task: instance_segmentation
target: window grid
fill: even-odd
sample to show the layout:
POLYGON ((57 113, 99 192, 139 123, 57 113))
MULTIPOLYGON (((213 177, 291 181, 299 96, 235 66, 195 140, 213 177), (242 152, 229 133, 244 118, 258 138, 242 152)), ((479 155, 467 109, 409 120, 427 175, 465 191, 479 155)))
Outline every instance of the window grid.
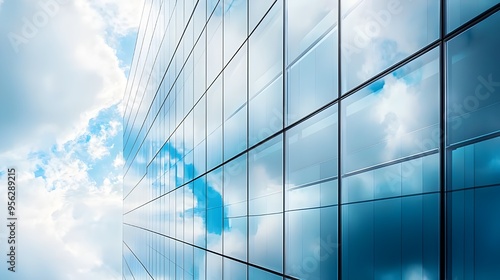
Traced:
MULTIPOLYGON (((128 273, 124 267, 123 276, 128 275, 140 270, 138 263, 151 278, 160 277, 160 273, 166 273, 166 269, 154 270, 158 269, 151 262, 159 256, 153 252, 160 254, 155 248, 157 248, 160 240, 163 241, 167 239, 175 241, 175 244, 184 244, 219 256, 228 259, 247 265, 246 270, 246 276, 250 275, 250 268, 255 267, 281 277, 285 277, 288 279, 296 279, 285 273, 285 270, 281 273, 262 266, 255 265, 249 261, 249 250, 246 251, 247 257, 247 261, 239 260, 185 241, 184 237, 178 238, 168 234, 164 234, 157 230, 152 230, 160 227, 161 221, 148 215, 147 225, 143 225, 137 220, 138 216, 144 216, 155 212, 157 203, 163 207, 165 198, 169 197, 177 191, 183 190, 183 197, 188 186, 198 180, 202 180, 208 174, 229 164, 238 158, 245 155, 247 160, 246 169, 247 175, 249 172, 249 152, 282 135, 286 135, 292 129, 300 125, 324 111, 333 106, 338 106, 338 112, 337 116, 338 122, 337 132, 338 142, 338 147, 342 147, 342 110, 345 100, 349 98, 361 90, 375 83, 385 76, 395 71, 435 49, 439 50, 439 81, 440 88, 439 92, 440 108, 440 117, 439 124, 441 132, 446 131, 446 114, 447 110, 446 105, 446 50, 448 42, 470 28, 480 23, 485 19, 496 13, 500 9, 499 5, 495 5, 453 31, 446 34, 446 24, 445 20, 446 10, 446 0, 440 1, 440 16, 439 39, 428 44, 424 47, 382 71, 341 95, 342 90, 341 67, 341 56, 340 39, 338 41, 339 46, 337 66, 337 75, 338 81, 337 88, 339 97, 333 99, 322 107, 311 112, 296 122, 286 126, 285 117, 282 117, 282 128, 262 139, 251 147, 248 142, 249 130, 248 124, 247 127, 247 148, 226 160, 222 156, 222 163, 216 165, 200 175, 196 176, 187 181, 183 180, 178 184, 174 177, 174 184, 169 183, 168 190, 166 185, 162 185, 160 189, 152 189, 146 196, 142 191, 149 186, 156 185, 159 177, 161 179, 166 174, 159 174, 156 164, 156 159, 160 156, 165 156, 161 151, 168 145, 172 150, 172 145, 177 142, 175 135, 184 135, 180 138, 183 139, 189 129, 185 123, 189 113, 193 113, 195 107, 203 98, 213 84, 209 85, 205 85, 206 89, 199 99, 193 101, 193 106, 188 106, 190 112, 184 113, 180 112, 182 119, 175 123, 175 127, 167 130, 166 142, 162 135, 161 130, 157 125, 149 126, 146 131, 142 131, 145 125, 156 124, 168 98, 174 98, 174 109, 179 97, 173 97, 180 78, 186 74, 184 71, 186 64, 194 54, 195 46, 200 43, 203 35, 207 29, 207 24, 211 18, 216 16, 218 4, 222 10, 221 14, 224 14, 225 4, 223 0, 216 1, 213 9, 204 25, 203 30, 194 41, 193 47, 190 49, 189 53, 184 56, 179 70, 175 71, 177 67, 173 68, 172 63, 177 65, 175 58, 181 45, 184 42, 183 37, 191 24, 192 26, 196 7, 200 6, 202 1, 195 1, 194 7, 187 21, 188 25, 182 27, 182 32, 173 52, 170 60, 157 89, 151 92, 150 89, 145 88, 146 92, 142 96, 138 106, 135 105, 135 99, 144 91, 139 88, 133 91, 135 82, 140 84, 144 81, 142 75, 150 63, 149 54, 150 50, 157 54, 152 62, 154 66, 158 58, 163 61, 165 54, 159 53, 161 49, 157 42, 150 41, 144 64, 139 63, 142 51, 139 47, 138 61, 134 57, 133 76, 129 77, 129 84, 131 81, 130 91, 127 83, 127 94, 126 92, 127 103, 125 108, 124 123, 124 135, 128 135, 125 142, 124 154, 128 163, 125 168, 125 173, 124 180, 142 172, 138 167, 138 163, 142 158, 146 158, 147 166, 146 173, 144 173, 147 178, 142 177, 131 189, 124 189, 124 203, 127 204, 133 199, 132 208, 125 208, 124 213, 124 248, 126 247, 132 255, 124 252, 124 263, 130 273, 128 273), (166 87, 167 93, 163 100, 156 100, 156 98, 164 98, 159 92, 165 88, 166 79, 168 71, 174 71, 175 79, 170 87, 166 87), (148 257, 145 258, 144 248, 139 249, 137 242, 141 241, 140 235, 146 235, 148 240, 148 257), (151 141, 160 141, 159 149, 151 150, 151 141), (145 116, 139 112, 143 106, 148 106, 149 103, 149 107, 145 116), (139 133, 133 136, 132 129, 140 124, 139 133), (136 232, 136 237, 134 238, 127 233, 133 228, 136 232), (142 68, 142 73, 137 81, 136 79, 136 72, 142 68), (131 146, 131 151, 127 143, 135 138, 129 139, 131 136, 136 138, 131 146), (132 111, 136 111, 135 117, 131 121, 132 111), (134 95, 132 105, 129 105, 132 95, 134 95), (134 247, 138 249, 137 254, 131 249, 134 247), (130 217, 131 222, 125 221, 130 217), (141 117, 144 120, 140 123, 141 117)), ((447 244, 446 212, 447 204, 446 194, 454 192, 446 189, 448 175, 446 167, 450 164, 449 151, 462 147, 470 143, 470 141, 465 143, 457 143, 447 147, 445 141, 445 135, 441 133, 439 139, 439 149, 433 151, 412 157, 413 158, 421 158, 431 153, 439 153, 439 177, 440 187, 438 192, 431 192, 426 194, 439 194, 440 200, 440 206, 439 253, 439 274, 442 279, 447 275, 447 260, 446 252, 448 251, 447 244)), ((258 22, 255 28, 250 34, 249 0, 247 3, 247 32, 248 36, 231 57, 227 64, 224 63, 224 17, 222 17, 222 54, 222 69, 216 76, 214 81, 220 78, 223 85, 224 80, 224 70, 231 62, 239 51, 244 47, 249 48, 248 42, 251 36, 262 22, 265 17, 275 5, 282 5, 283 16, 282 17, 284 30, 287 30, 286 19, 287 21, 286 5, 287 1, 275 0, 265 14, 258 22)), ((286 246, 285 236, 286 228, 286 213, 299 210, 286 210, 285 206, 286 202, 285 194, 286 192, 284 185, 287 179, 283 170, 282 172, 282 189, 283 208, 281 212, 283 220, 282 238, 283 242, 282 265, 286 264, 286 254, 285 250, 286 246)), ((337 196, 338 194, 339 204, 337 214, 337 240, 340 245, 343 241, 342 222, 343 218, 342 213, 342 206, 352 204, 350 203, 341 203, 342 199, 342 185, 343 179, 339 179, 338 182, 337 196)), ((146 23, 146 31, 154 20, 155 28, 150 37, 157 38, 156 31, 156 26, 158 26, 158 19, 153 17, 153 9, 158 9, 158 13, 162 11, 162 7, 166 7, 168 1, 154 1, 150 11, 145 21, 141 20, 141 26, 146 23)), ((283 113, 286 114, 286 97, 287 87, 285 70, 287 69, 286 52, 287 47, 286 40, 286 32, 283 31, 283 48, 282 52, 283 56, 282 62, 283 88, 282 94, 283 108, 283 113)), ((337 25, 338 29, 337 38, 342 38, 342 14, 341 9, 342 1, 338 1, 338 20, 337 25)), ((347 175, 342 172, 342 149, 338 149, 337 161, 338 177, 342 178, 347 175)), ((340 279, 345 276, 343 273, 343 260, 341 251, 339 249, 337 263, 338 267, 337 276, 340 279)), ((472 143, 478 143, 489 139, 493 139, 499 136, 499 131, 473 140, 472 143)), ((283 154, 282 159, 283 168, 287 165, 285 154, 287 148, 285 139, 283 136, 282 147, 283 154)), ((150 75, 146 79, 146 87, 150 87, 149 83, 152 82, 151 87, 156 87, 158 81, 150 75)), ((168 20, 174 17, 176 9, 180 2, 172 1, 177 3, 169 2, 169 7, 174 6, 168 20)), ((175 164, 180 163, 182 166, 186 155, 185 151, 181 149, 180 159, 171 167, 176 168, 175 164)), ((249 213, 249 203, 247 203, 247 239, 250 235, 249 213)), ((142 46, 146 39, 146 35, 142 34, 140 28, 138 39, 143 38, 137 42, 142 46)), ((249 78, 250 66, 249 51, 247 51, 247 81, 249 78)), ((250 200, 249 191, 249 176, 247 176, 247 199, 250 200)), ((207 144, 207 131, 205 128, 205 151, 208 149, 207 144)), ((143 17, 147 9, 149 1, 146 1, 144 8, 143 17)), ((247 83, 247 103, 249 100, 249 83, 247 83)), ((247 124, 250 118, 249 114, 248 103, 247 104, 247 124)), ((225 261, 221 261, 221 274, 224 270, 224 265, 225 261)), ((172 117, 172 110, 167 109, 169 113, 165 117, 172 117)), ((207 36, 204 37, 205 52, 206 54, 207 36)), ((221 231, 221 239, 224 240, 225 230, 221 231)), ((208 184, 205 184, 205 195, 207 195, 208 189, 208 184)), ((207 55, 205 55, 205 68, 208 68, 207 61, 207 55)), ((205 83, 207 83, 207 69, 205 69, 205 83)), ((184 16, 186 7, 184 5, 181 12, 184 16)), ((185 167, 183 167, 180 174, 185 174, 185 167)), ((223 132, 225 118, 223 118, 223 122, 221 126, 223 132)), ((207 166, 208 157, 205 156, 205 165, 207 166)), ((213 1, 207 0, 206 7, 210 7, 208 3, 213 1)), ((182 202, 185 211, 185 197, 182 202)), ((224 87, 222 87, 222 96, 224 96, 224 87)), ((205 257, 205 268, 207 265, 207 258, 205 257)), ((221 153, 224 153, 223 142, 221 153)), ((160 45, 166 41, 161 39, 160 45)), ((222 175, 222 182, 224 182, 224 175, 222 175)), ((224 197, 223 190, 220 196, 224 197)), ((184 222, 182 224, 183 228, 186 226, 184 222)), ((156 263, 161 263, 160 258, 156 263)), ((205 101, 205 107, 209 105, 205 101)), ((207 108, 205 108, 205 114, 207 114, 207 108)), ((305 209, 317 209, 315 207, 305 209)), ((176 169, 167 168, 171 171, 176 169)), ((399 161, 404 162, 405 158, 399 161)), ((376 201, 375 198, 369 201, 376 201)), ((377 169, 381 166, 377 164, 377 169)), ((397 196, 401 198, 406 196, 397 196)), ((173 114, 177 115, 179 112, 173 114)))

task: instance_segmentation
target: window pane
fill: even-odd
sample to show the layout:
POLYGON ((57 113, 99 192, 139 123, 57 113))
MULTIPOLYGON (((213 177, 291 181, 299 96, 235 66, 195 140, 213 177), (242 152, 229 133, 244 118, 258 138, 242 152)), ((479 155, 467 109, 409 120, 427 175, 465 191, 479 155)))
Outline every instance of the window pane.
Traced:
POLYGON ((225 258, 224 259, 224 279, 231 279, 246 280, 247 278, 247 266, 248 265, 225 258))
POLYGON ((234 160, 224 165, 224 197, 225 215, 229 217, 247 216, 247 157, 245 153, 234 160))
POLYGON ((222 37, 223 39, 222 30, 222 10, 221 12, 222 1, 220 1, 215 11, 212 16, 209 20, 207 26, 207 53, 210 55, 207 55, 207 84, 210 85, 221 71, 222 69, 223 58, 222 55, 222 37))
POLYGON ((208 252, 207 253, 207 263, 206 268, 207 266, 206 274, 206 278, 209 279, 222 279, 222 257, 218 255, 208 252))
POLYGON ((226 68, 224 72, 224 119, 227 120, 246 103, 247 99, 247 54, 246 47, 243 47, 237 54, 226 68))
MULTIPOLYGON (((286 2, 287 6, 287 59, 289 64, 302 54, 330 31, 337 24, 338 8, 338 1, 324 0, 311 0, 307 1, 295 0, 289 0, 286 2)), ((334 52, 331 54, 337 56, 334 52)))
POLYGON ((269 12, 250 38, 249 45, 249 97, 250 101, 249 114, 249 131, 250 129, 249 141, 251 146, 275 132, 283 127, 283 81, 282 77, 283 65, 283 21, 282 4, 279 0, 269 12))
POLYGON ((465 1, 458 1, 446 0, 447 14, 447 22, 446 20, 447 28, 448 33, 476 16, 497 4, 500 3, 500 1, 496 0, 487 0, 465 1))
POLYGON ((283 212, 283 199, 282 195, 283 187, 283 165, 282 136, 280 135, 255 148, 249 152, 249 214, 254 215, 283 212))
POLYGON ((232 257, 245 261, 247 260, 247 217, 242 217, 238 218, 225 218, 224 223, 224 255, 232 257))
POLYGON ((455 149, 451 151, 451 186, 451 190, 500 184, 500 137, 491 139, 455 149))
POLYGON ((207 92, 206 98, 207 106, 206 110, 207 114, 206 119, 207 117, 207 134, 210 134, 219 127, 221 126, 223 118, 222 111, 223 113, 222 85, 221 78, 218 78, 216 82, 211 86, 207 92))
POLYGON ((254 98, 249 101, 249 145, 250 147, 272 135, 274 133, 283 128, 283 81, 281 76, 268 86, 254 98))
POLYGON ((406 197, 353 204, 342 206, 342 223, 343 273, 343 279, 410 279, 414 277, 420 279, 437 279, 439 274, 439 222, 437 213, 439 212, 439 194, 430 194, 426 195, 406 197), (411 240, 411 244, 408 244, 405 240, 411 240))
POLYGON ((283 278, 275 274, 270 273, 264 270, 259 269, 251 266, 249 266, 249 279, 269 280, 282 280, 283 278))
POLYGON ((337 187, 338 135, 337 137, 338 123, 337 106, 335 105, 291 129, 286 134, 286 183, 287 191, 286 195, 287 209, 292 209, 332 205, 337 203, 337 187))
POLYGON ((500 186, 489 187, 460 191, 456 191, 448 194, 448 213, 449 217, 448 228, 448 241, 449 251, 448 266, 450 277, 460 279, 495 279, 500 277, 500 270, 496 262, 500 257, 500 244, 497 239, 500 234, 500 227, 498 224, 498 217, 500 214, 500 208, 498 202, 500 198, 500 186))
POLYGON ((224 160, 228 160, 239 153, 245 150, 247 146, 247 107, 243 106, 242 108, 238 110, 235 114, 225 121, 224 128, 224 160))
POLYGON ((386 0, 360 1, 356 4, 343 6, 344 2, 353 2, 344 0, 342 4, 342 36, 341 41, 343 94, 371 77, 415 52, 438 38, 439 34, 439 21, 440 9, 439 0, 417 1, 402 1, 386 0))
POLYGON ((267 15, 262 22, 251 36, 249 43, 250 50, 249 59, 250 97, 252 97, 264 89, 267 85, 278 77, 282 73, 283 63, 283 18, 281 5, 275 5, 267 15))
POLYGON ((250 33, 253 31, 256 26, 273 4, 278 5, 283 5, 282 0, 278 0, 276 4, 274 0, 250 0, 248 4, 249 4, 249 29, 250 33))
POLYGON ((343 150, 343 171, 347 173, 357 170, 411 155, 438 148, 439 140, 439 70, 438 49, 435 49, 378 80, 346 99, 343 108, 343 124, 342 128, 343 150))
POLYGON ((209 170, 217 166, 222 163, 223 158, 222 157, 223 150, 222 149, 222 143, 223 139, 222 130, 222 126, 220 126, 213 132, 209 135, 207 137, 207 169, 209 170))
POLYGON ((500 96, 498 92, 500 88, 500 69, 498 65, 498 50, 500 46, 500 38, 497 34, 497 28, 500 24, 500 11, 489 18, 449 41, 447 51, 447 100, 448 144, 452 144, 498 131, 500 130, 500 96))
MULTIPOLYGON (((194 181, 194 189, 193 193, 196 201, 196 206, 193 211, 194 211, 194 219, 197 220, 206 221, 206 207, 207 203, 206 190, 206 184, 204 176, 199 178, 194 181)), ((205 234, 205 230, 200 231, 196 230, 194 232, 194 245, 204 248, 206 247, 205 234)))
POLYGON ((207 249, 220 253, 222 252, 222 242, 223 220, 223 210, 222 189, 223 185, 222 168, 219 168, 206 175, 207 181, 207 217, 206 221, 207 239, 207 249))
POLYGON ((238 48, 242 45, 247 36, 247 0, 224 0, 224 63, 226 64, 236 52, 238 48))
POLYGON ((287 275, 294 276, 300 279, 328 279, 337 274, 337 254, 338 250, 337 237, 337 206, 317 209, 286 212, 286 246, 285 250, 286 254, 286 258, 285 271, 287 275))
POLYGON ((195 103, 205 92, 206 88, 205 82, 206 78, 206 70, 205 66, 206 62, 205 43, 205 36, 206 32, 204 31, 202 35, 196 45, 193 52, 194 60, 194 99, 195 103))
POLYGON ((249 261, 252 263, 281 273, 283 270, 283 214, 272 214, 274 215, 253 216, 249 217, 249 261))
POLYGON ((363 201, 408 195, 428 192, 439 191, 439 154, 436 153, 431 155, 383 167, 344 177, 343 182, 342 201, 346 203, 363 201))
POLYGON ((314 46, 295 62, 291 65, 287 72, 287 123, 290 124, 304 117, 313 111, 323 106, 337 97, 337 57, 337 30, 336 28, 327 34, 314 46))

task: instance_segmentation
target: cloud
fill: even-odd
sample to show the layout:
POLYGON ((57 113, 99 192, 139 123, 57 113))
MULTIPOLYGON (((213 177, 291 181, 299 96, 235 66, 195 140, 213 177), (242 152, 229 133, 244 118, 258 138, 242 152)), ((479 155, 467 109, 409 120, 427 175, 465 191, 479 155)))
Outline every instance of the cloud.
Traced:
POLYGON ((43 9, 37 2, 25 0, 6 3, 1 12, 0 35, 3 39, 0 43, 2 65, 0 83, 3 93, 0 98, 1 116, 4 121, 0 125, 0 131, 14 131, 0 140, 0 151, 6 149, 15 143, 28 145, 33 148, 46 148, 54 142, 63 143, 81 133, 86 127, 88 120, 96 116, 99 111, 117 103, 121 98, 125 89, 126 80, 115 51, 107 42, 107 23, 103 16, 87 1, 70 1, 58 7, 58 12, 48 18, 48 23, 38 28, 33 37, 18 46, 20 52, 16 53, 8 39, 8 34, 23 35, 27 21, 32 22, 34 15, 43 14, 43 9))
POLYGON ((108 139, 109 139, 117 135, 118 129, 122 124, 112 119, 106 126, 101 126, 100 134, 89 135, 90 139, 88 143, 88 151, 92 159, 100 159, 110 153, 109 150, 113 146, 109 147, 107 145, 108 139))
MULTIPOLYGON (((0 1, 0 119, 0 180, 5 181, 5 170, 10 167, 16 167, 18 182, 17 198, 19 223, 17 238, 19 244, 17 248, 18 262, 16 274, 8 273, 5 263, 0 270, 0 279, 121 279, 122 192, 121 115, 119 111, 123 106, 119 103, 125 90, 126 80, 123 66, 117 55, 122 36, 134 36, 143 1, 105 1, 77 0, 72 1, 36 0, 0 1), (12 34, 24 39, 13 44, 12 34), (47 10, 46 3, 58 4, 47 10)), ((5 254, 6 234, 5 228, 0 228, 0 253, 5 254)), ((0 188, 0 197, 6 198, 6 188, 0 188)))
MULTIPOLYGON (((95 183, 87 172, 89 166, 72 151, 75 147, 71 146, 59 150, 55 149, 42 156, 37 154, 25 161, 20 154, 3 153, 0 157, 2 163, 16 163, 18 189, 17 198, 19 224, 17 236, 19 246, 17 250, 19 266, 15 278, 6 273, 6 269, 0 270, 0 277, 10 277, 7 279, 35 279, 42 275, 46 279, 87 279, 91 277, 99 279, 116 279, 120 278, 121 261, 120 257, 121 241, 115 237, 121 235, 121 213, 122 209, 121 176, 121 169, 114 170, 102 184, 95 183), (45 173, 44 177, 35 177, 34 172, 41 167, 45 173)), ((5 189, 1 188, 0 195, 6 197, 5 189)), ((8 166, 1 166, 4 171, 8 166)), ((2 239, 6 237, 2 231, 2 239)))
POLYGON ((141 13, 143 6, 142 1, 132 1, 110 0, 91 0, 90 2, 101 15, 106 22, 111 34, 114 34, 118 36, 124 36, 130 33, 131 31, 136 29, 141 18, 141 13))

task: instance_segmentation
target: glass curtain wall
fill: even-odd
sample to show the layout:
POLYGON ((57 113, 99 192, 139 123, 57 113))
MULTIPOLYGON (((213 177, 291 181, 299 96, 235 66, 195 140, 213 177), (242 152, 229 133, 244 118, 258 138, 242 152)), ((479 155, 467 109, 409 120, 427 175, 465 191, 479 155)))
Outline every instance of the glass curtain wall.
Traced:
POLYGON ((500 279, 500 220, 500 36, 500 1, 406 0, 145 0, 134 56, 124 97, 123 258, 123 279, 484 279, 500 279))

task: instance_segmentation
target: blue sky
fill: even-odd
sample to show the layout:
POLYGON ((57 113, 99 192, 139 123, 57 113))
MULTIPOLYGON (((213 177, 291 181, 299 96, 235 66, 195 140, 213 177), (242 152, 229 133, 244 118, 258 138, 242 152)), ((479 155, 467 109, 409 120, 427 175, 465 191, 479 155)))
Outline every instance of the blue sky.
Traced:
MULTIPOLYGON (((121 279, 122 185, 122 99, 132 58, 138 26, 144 0, 121 1, 117 0, 32 0, 0 1, 0 182, 6 182, 5 171, 12 166, 17 170, 17 193, 18 215, 17 249, 18 263, 15 274, 8 272, 3 256, 0 268, 0 279, 121 279)), ((6 227, 0 227, 0 255, 7 254, 6 227)), ((6 205, 6 188, 0 188, 0 205, 6 205)), ((5 220, 7 211, 2 211, 0 219, 5 220)))

